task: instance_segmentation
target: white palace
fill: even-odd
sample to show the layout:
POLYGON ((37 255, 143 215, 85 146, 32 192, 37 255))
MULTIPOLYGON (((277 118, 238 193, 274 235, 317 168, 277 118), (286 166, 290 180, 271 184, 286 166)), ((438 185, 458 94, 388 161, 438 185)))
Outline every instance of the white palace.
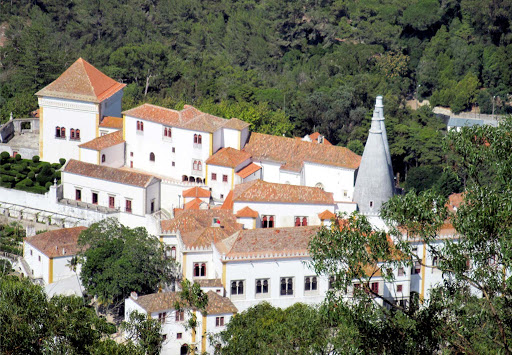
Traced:
MULTIPOLYGON (((47 287, 70 279, 65 265, 76 249, 76 240, 82 228, 107 217, 113 217, 129 227, 144 226, 167 246, 169 255, 180 263, 183 277, 198 282, 210 297, 208 316, 198 320, 201 331, 192 332, 183 328, 184 315, 174 310, 175 293, 166 292, 142 296, 134 294, 126 300, 126 311, 139 310, 163 321, 166 338, 163 353, 178 353, 183 345, 194 343, 199 351, 212 352, 206 334, 222 330, 232 315, 265 300, 276 306, 286 307, 298 302, 314 304, 321 302, 333 282, 328 277, 318 276, 308 265, 308 242, 321 226, 330 224, 336 213, 359 210, 377 224, 380 207, 394 194, 393 173, 384 123, 382 96, 377 99, 368 140, 362 157, 343 147, 332 145, 319 133, 292 138, 250 132, 249 124, 236 118, 227 119, 210 115, 188 105, 180 111, 147 104, 123 111, 121 104, 125 85, 106 76, 83 59, 78 59, 56 80, 36 93, 39 104, 39 153, 41 160, 54 163, 63 157, 68 161, 62 169, 61 185, 52 186, 47 194, 35 196, 27 192, 0 188, 0 212, 15 217, 44 221, 67 228, 27 237, 24 244, 25 271, 30 277, 42 279, 47 287)), ((396 270, 395 282, 387 283, 377 275, 372 281, 371 289, 394 302, 406 303, 412 291, 422 295, 429 290, 422 270, 396 270)))

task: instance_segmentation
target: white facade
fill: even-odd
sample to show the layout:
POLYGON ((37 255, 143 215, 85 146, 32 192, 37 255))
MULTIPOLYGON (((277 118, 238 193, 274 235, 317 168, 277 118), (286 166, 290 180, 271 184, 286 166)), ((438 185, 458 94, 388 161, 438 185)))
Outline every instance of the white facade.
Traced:
POLYGON ((353 195, 355 180, 355 170, 332 166, 323 165, 314 163, 306 162, 305 161, 303 169, 303 180, 302 185, 314 187, 320 187, 320 183, 325 191, 333 193, 333 197, 336 202, 340 201, 351 202, 353 195))

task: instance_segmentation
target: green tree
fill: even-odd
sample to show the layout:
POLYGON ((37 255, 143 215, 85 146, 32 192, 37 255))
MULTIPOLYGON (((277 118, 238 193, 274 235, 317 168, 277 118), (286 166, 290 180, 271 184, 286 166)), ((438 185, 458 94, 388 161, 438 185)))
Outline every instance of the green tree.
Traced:
POLYGON ((97 297, 100 303, 115 308, 121 306, 125 298, 129 296, 130 292, 134 291, 142 295, 157 292, 159 288, 171 284, 177 278, 177 266, 174 261, 166 257, 163 246, 156 237, 148 235, 146 229, 142 227, 132 229, 124 226, 114 219, 107 219, 92 225, 81 233, 78 244, 82 249, 79 255, 79 262, 82 266, 81 271, 82 284, 89 295, 97 297))
POLYGON ((152 318, 148 318, 147 315, 137 312, 132 312, 129 317, 129 320, 122 323, 121 328, 127 334, 127 338, 137 344, 140 348, 144 349, 144 354, 153 355, 159 354, 164 340, 163 336, 161 333, 162 324, 157 320, 152 318))

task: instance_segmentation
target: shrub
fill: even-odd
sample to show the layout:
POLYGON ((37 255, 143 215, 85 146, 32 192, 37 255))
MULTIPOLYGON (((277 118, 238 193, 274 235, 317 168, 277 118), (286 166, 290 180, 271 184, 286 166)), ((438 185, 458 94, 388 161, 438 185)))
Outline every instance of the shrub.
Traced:
POLYGON ((17 161, 17 162, 21 160, 22 158, 20 154, 17 154, 15 157, 15 161, 17 161))
POLYGON ((0 154, 1 161, 2 160, 8 160, 10 158, 10 154, 8 152, 4 151, 0 154))
POLYGON ((59 181, 61 178, 61 171, 56 171, 55 174, 55 179, 56 177, 59 181))
POLYGON ((23 172, 24 168, 22 165, 16 164, 14 165, 12 165, 12 169, 15 171, 19 172, 19 173, 23 172))
POLYGON ((32 158, 32 162, 37 163, 40 161, 40 157, 36 155, 37 156, 33 156, 32 158))
POLYGON ((1 181, 4 182, 13 182, 15 181, 15 177, 7 175, 2 175, 1 177, 1 181))
POLYGON ((60 158, 59 161, 60 165, 62 166, 66 163, 66 159, 62 158, 60 158))
POLYGON ((1 182, 0 185, 1 187, 8 188, 12 188, 13 186, 13 184, 9 182, 1 182))
POLYGON ((11 165, 6 165, 2 167, 5 171, 9 171, 11 169, 11 165))
POLYGON ((36 179, 35 178, 35 173, 32 171, 30 171, 27 175, 28 178, 32 180, 36 179))
POLYGON ((55 163, 51 164, 51 167, 56 170, 60 169, 61 167, 62 166, 58 163, 55 163))
POLYGON ((31 180, 27 178, 22 180, 17 184, 17 186, 21 184, 25 186, 26 186, 30 187, 34 185, 34 182, 31 180))
POLYGON ((48 190, 49 190, 49 188, 54 184, 51 182, 47 182, 45 185, 45 189, 48 190))

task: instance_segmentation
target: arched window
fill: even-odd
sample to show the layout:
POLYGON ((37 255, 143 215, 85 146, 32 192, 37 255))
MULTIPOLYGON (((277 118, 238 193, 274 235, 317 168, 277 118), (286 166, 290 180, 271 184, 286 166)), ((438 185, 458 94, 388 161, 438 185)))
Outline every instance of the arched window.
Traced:
POLYGON ((184 182, 188 181, 188 176, 184 175, 182 177, 182 181, 184 182))
POLYGON ((149 158, 150 161, 155 162, 155 154, 152 152, 151 151, 149 158))
POLYGON ((316 184, 315 187, 319 188, 323 190, 324 190, 324 188, 323 184, 319 182, 319 183, 316 184))
POLYGON ((199 161, 197 165, 197 169, 198 171, 202 171, 202 163, 199 161))
POLYGON ((306 277, 305 282, 305 290, 311 290, 311 282, 310 277, 306 277))
POLYGON ((56 127, 56 131, 55 135, 56 137, 60 137, 61 135, 61 130, 59 126, 56 127))
POLYGON ((301 217, 296 217, 295 220, 295 226, 299 226, 301 225, 300 218, 301 217))
POLYGON ((200 144, 202 144, 202 136, 200 135, 198 135, 198 139, 197 143, 200 144))
POLYGON ((61 131, 60 137, 65 138, 66 136, 66 129, 63 127, 62 126, 61 131))
POLYGON ((104 163, 106 161, 106 157, 105 154, 102 154, 101 158, 101 162, 104 163))
POLYGON ((140 123, 140 130, 143 131, 144 130, 144 126, 142 120, 140 123))
POLYGON ((194 144, 197 144, 198 142, 198 138, 197 134, 194 134, 194 144))
POLYGON ((189 182, 195 182, 195 178, 191 176, 190 178, 189 176, 189 182))
POLYGON ((76 129, 75 134, 75 136, 77 140, 80 139, 80 130, 78 129, 76 129))
POLYGON ((236 295, 237 293, 237 282, 235 281, 234 280, 231 284, 231 295, 236 295))
POLYGON ((168 134, 168 129, 166 128, 164 128, 164 136, 166 136, 167 138, 168 134))
POLYGON ((70 130, 70 139, 74 139, 75 137, 75 131, 72 127, 70 130))
POLYGON ((306 216, 305 218, 304 216, 302 219, 302 226, 307 226, 308 225, 307 220, 306 216))
POLYGON ((200 178, 196 178, 196 183, 202 183, 202 179, 200 178))
POLYGON ((201 274, 199 275, 203 276, 206 276, 206 265, 207 264, 203 263, 201 265, 201 274))
POLYGON ((193 170, 198 170, 198 163, 199 162, 195 161, 193 163, 193 170))
POLYGON ((272 216, 270 216, 268 226, 269 224, 269 228, 273 228, 274 226, 274 217, 272 216))
POLYGON ((262 220, 262 228, 268 228, 268 221, 267 216, 264 216, 262 220))
POLYGON ((315 277, 313 277, 311 283, 311 289, 313 290, 317 290, 317 278, 315 277))
POLYGON ((176 259, 176 247, 174 246, 172 247, 171 248, 171 257, 172 259, 176 259))

